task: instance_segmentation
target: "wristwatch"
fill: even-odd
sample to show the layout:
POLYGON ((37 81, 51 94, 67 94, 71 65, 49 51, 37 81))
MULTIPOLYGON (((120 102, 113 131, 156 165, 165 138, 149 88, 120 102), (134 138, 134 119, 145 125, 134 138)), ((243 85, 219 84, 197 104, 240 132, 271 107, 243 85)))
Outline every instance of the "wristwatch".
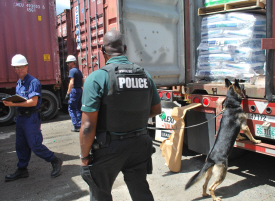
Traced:
POLYGON ((80 156, 81 161, 82 160, 86 160, 91 158, 91 157, 90 153, 88 156, 84 157, 81 156, 81 153, 80 156))

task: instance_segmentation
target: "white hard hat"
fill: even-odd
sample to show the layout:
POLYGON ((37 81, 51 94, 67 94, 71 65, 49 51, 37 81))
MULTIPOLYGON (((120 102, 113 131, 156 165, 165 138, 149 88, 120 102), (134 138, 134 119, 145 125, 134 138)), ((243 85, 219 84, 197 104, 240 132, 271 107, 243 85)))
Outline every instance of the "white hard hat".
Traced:
POLYGON ((66 62, 71 62, 76 61, 76 57, 72 55, 68 55, 66 62))
POLYGON ((11 65, 14 66, 23 66, 28 64, 27 60, 24 56, 20 54, 15 54, 17 55, 13 56, 11 65))

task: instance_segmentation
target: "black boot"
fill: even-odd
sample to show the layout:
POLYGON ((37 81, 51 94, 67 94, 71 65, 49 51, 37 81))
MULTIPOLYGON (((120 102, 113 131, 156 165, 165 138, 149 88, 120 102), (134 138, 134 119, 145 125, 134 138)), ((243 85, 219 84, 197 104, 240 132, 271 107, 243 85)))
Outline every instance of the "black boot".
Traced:
POLYGON ((20 178, 25 178, 29 176, 29 174, 27 168, 18 168, 14 174, 10 174, 5 176, 5 181, 12 181, 16 180, 20 178))
POLYGON ((51 173, 51 177, 54 177, 52 178, 59 176, 60 174, 62 163, 63 163, 62 159, 55 157, 51 162, 53 169, 53 171, 51 173))
POLYGON ((80 128, 75 128, 70 130, 72 131, 70 132, 79 132, 80 130, 80 128))

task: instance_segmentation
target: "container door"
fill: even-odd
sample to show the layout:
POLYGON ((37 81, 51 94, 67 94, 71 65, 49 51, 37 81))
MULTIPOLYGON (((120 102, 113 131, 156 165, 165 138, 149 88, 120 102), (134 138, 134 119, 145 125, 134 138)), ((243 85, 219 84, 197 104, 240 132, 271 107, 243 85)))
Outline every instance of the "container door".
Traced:
POLYGON ((185 66, 184 21, 184 14, 183 1, 177 0, 122 0, 124 1, 119 1, 120 31, 124 34, 127 47, 127 55, 129 60, 145 68, 152 76, 157 86, 179 85, 184 83, 185 79, 185 66))
POLYGON ((265 91, 266 99, 270 102, 275 102, 275 93, 274 88, 275 90, 275 84, 274 69, 275 65, 274 60, 275 54, 274 49, 275 51, 275 21, 274 17, 275 13, 275 2, 273 1, 267 1, 266 7, 267 11, 267 37, 266 39, 262 39, 262 49, 267 49, 266 68, 266 86, 265 91))
POLYGON ((0 45, 1 43, 0 54, 1 61, 0 66, 0 87, 14 87, 18 78, 11 65, 11 59, 16 54, 22 54, 27 58, 29 66, 28 73, 38 79, 42 85, 57 84, 61 84, 60 73, 57 36, 56 27, 56 5, 55 0, 34 0, 30 1, 26 0, 0 0, 0 45))

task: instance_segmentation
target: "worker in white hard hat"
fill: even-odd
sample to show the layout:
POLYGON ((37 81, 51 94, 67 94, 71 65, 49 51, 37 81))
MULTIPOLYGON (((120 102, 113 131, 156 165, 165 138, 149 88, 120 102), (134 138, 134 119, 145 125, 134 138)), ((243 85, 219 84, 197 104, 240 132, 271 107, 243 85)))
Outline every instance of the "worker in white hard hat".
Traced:
POLYGON ((16 128, 16 151, 18 159, 17 167, 19 167, 14 174, 10 174, 5 176, 5 181, 11 181, 16 180, 20 178, 24 178, 29 176, 27 168, 30 160, 32 151, 38 156, 48 162, 51 162, 53 169, 51 173, 51 177, 56 177, 60 175, 61 168, 62 164, 62 160, 56 157, 54 153, 48 149, 45 145, 42 144, 43 138, 41 131, 41 121, 40 114, 41 116, 40 106, 42 101, 41 90, 41 85, 39 81, 32 76, 28 74, 28 63, 26 58, 20 54, 16 54, 12 59, 12 65, 19 78, 16 88, 16 94, 23 97, 27 100, 23 102, 16 103, 9 101, 3 101, 5 106, 17 107, 16 128))
POLYGON ((66 62, 70 70, 69 73, 69 77, 70 79, 67 92, 65 99, 66 100, 68 100, 68 111, 72 121, 74 128, 70 130, 73 132, 79 132, 81 124, 82 110, 81 112, 82 101, 81 103, 82 95, 82 89, 84 81, 82 72, 76 67, 76 61, 77 63, 76 57, 72 55, 68 55, 66 62))

